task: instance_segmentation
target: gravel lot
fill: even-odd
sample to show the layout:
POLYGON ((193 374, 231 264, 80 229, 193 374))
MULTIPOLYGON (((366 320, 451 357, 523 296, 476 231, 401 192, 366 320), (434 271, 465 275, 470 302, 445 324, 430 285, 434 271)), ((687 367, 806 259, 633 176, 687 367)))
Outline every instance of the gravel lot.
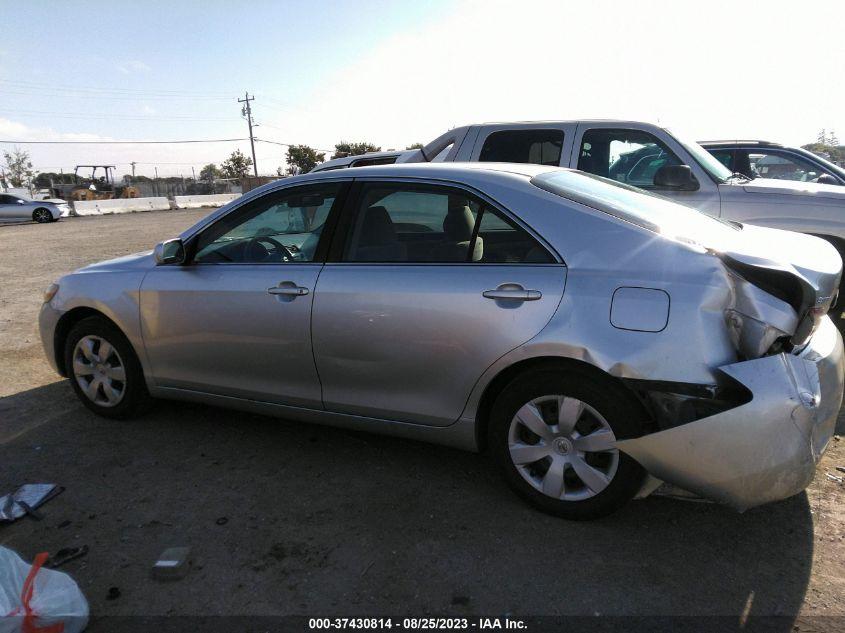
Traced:
POLYGON ((764 631, 841 630, 845 623, 845 486, 824 476, 845 464, 845 441, 833 442, 808 493, 741 514, 710 504, 648 498, 599 523, 572 523, 550 518, 527 507, 509 492, 485 457, 434 446, 187 404, 161 403, 141 421, 117 423, 98 418, 78 404, 69 386, 52 373, 43 356, 35 322, 43 290, 60 274, 95 261, 150 248, 157 240, 175 235, 207 213, 208 209, 69 219, 52 225, 0 225, 0 491, 5 493, 20 483, 50 481, 66 486, 66 491, 43 507, 43 521, 26 518, 0 528, 0 543, 30 558, 38 552, 88 544, 89 554, 63 567, 79 581, 95 617, 89 630, 116 630, 117 615, 467 615, 722 615, 725 631, 741 626, 747 616, 784 616, 767 622, 764 631), (149 569, 162 549, 180 544, 192 547, 194 564, 186 578, 168 583, 152 580, 149 569), (117 599, 107 599, 111 587, 120 588, 117 599))

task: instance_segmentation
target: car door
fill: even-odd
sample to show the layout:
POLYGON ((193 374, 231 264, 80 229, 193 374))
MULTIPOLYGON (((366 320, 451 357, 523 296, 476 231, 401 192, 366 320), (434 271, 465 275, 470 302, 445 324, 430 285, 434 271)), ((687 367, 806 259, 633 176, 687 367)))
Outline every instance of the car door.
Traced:
POLYGON ((572 149, 572 144, 576 125, 562 122, 558 123, 539 124, 535 126, 505 124, 487 125, 480 128, 469 160, 473 162, 493 162, 528 163, 555 166, 567 165, 572 149))
POLYGON ((144 279, 139 298, 144 344, 155 385, 312 408, 322 408, 320 386, 313 359, 310 326, 315 285, 324 259, 324 228, 348 186, 341 181, 285 189, 262 195, 216 220, 187 243, 188 264, 157 266, 144 279))
POLYGON ((19 219, 29 217, 29 212, 22 200, 15 196, 8 194, 0 194, 0 218, 5 219, 19 219))
POLYGON ((11 201, 12 197, 7 194, 0 194, 0 219, 8 219, 13 217, 12 212, 11 201))
POLYGON ((329 411, 421 424, 445 426, 458 420, 474 384, 488 367, 500 357, 538 334, 552 317, 562 297, 567 268, 548 246, 496 204, 458 185, 389 180, 369 180, 355 185, 350 203, 341 216, 328 261, 318 280, 313 316, 314 353, 323 388, 324 407, 329 411))
POLYGON ((570 166, 577 169, 658 193, 680 203, 691 206, 716 217, 720 216, 720 197, 717 184, 679 143, 664 131, 655 128, 653 132, 641 129, 624 128, 615 122, 591 122, 579 124, 576 134, 576 143, 570 166), (675 190, 654 185, 654 174, 664 165, 683 165, 689 166, 700 187, 695 191, 675 190))

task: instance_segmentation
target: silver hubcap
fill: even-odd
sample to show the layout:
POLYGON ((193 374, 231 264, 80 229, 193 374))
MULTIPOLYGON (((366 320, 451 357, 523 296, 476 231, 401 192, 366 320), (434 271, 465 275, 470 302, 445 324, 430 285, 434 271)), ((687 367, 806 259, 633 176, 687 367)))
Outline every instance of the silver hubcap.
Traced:
POLYGON ((510 456, 518 472, 533 487, 549 497, 567 501, 583 500, 597 495, 607 487, 615 475, 618 467, 619 457, 615 436, 609 424, 595 409, 575 398, 559 395, 549 395, 533 399, 518 410, 511 422, 508 439, 510 456))
POLYGON ((49 220, 51 216, 46 210, 40 209, 35 212, 36 217, 36 221, 41 222, 45 222, 49 220))
POLYGON ((100 336, 88 335, 79 340, 74 350, 73 357, 73 373, 78 385, 90 400, 100 406, 109 407, 117 405, 123 398, 126 386, 126 378, 125 367, 119 355, 113 346, 100 336))

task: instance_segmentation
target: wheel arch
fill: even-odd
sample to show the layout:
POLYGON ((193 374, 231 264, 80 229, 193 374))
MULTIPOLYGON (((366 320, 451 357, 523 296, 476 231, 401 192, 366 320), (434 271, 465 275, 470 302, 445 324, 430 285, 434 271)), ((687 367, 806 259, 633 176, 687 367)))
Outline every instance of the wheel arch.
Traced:
POLYGON ((103 319, 115 327, 124 337, 135 352, 137 357, 138 353, 121 327, 112 319, 101 311, 91 307, 85 306, 81 306, 72 309, 63 314, 58 321, 54 331, 54 340, 53 351, 57 368, 60 375, 67 377, 68 373, 65 365, 64 350, 67 337, 73 327, 82 320, 91 317, 98 317, 103 319))
POLYGON ((542 370, 576 372, 595 381, 616 386, 631 395, 632 399, 642 407, 641 413, 646 417, 651 417, 639 397, 620 379, 587 362, 573 358, 554 356, 539 356, 518 361, 504 368, 490 380, 484 389, 477 408, 475 418, 475 432, 478 451, 485 451, 488 443, 488 428, 490 416, 494 402, 500 393, 515 379, 526 372, 542 370))

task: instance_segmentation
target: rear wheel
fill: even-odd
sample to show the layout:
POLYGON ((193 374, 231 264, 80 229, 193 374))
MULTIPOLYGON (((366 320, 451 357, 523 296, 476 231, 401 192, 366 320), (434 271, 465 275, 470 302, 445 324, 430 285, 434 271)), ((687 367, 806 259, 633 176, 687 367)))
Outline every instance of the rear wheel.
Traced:
POLYGON ((48 209, 44 208, 38 208, 33 211, 32 218, 34 222, 41 223, 48 223, 53 221, 54 219, 52 215, 48 209))
POLYGON ((569 519, 593 519, 612 513, 632 499, 641 486, 645 472, 637 462, 616 448, 616 441, 641 435, 644 415, 641 405, 621 386, 609 380, 601 381, 583 371, 530 371, 509 384, 496 400, 490 422, 490 443, 495 459, 509 484, 519 495, 543 511, 569 519))
POLYGON ((128 418, 138 415, 147 407, 150 401, 141 366, 131 345, 119 329, 106 319, 99 317, 88 317, 73 326, 65 342, 65 365, 75 392, 85 406, 102 416, 113 418, 128 418))

